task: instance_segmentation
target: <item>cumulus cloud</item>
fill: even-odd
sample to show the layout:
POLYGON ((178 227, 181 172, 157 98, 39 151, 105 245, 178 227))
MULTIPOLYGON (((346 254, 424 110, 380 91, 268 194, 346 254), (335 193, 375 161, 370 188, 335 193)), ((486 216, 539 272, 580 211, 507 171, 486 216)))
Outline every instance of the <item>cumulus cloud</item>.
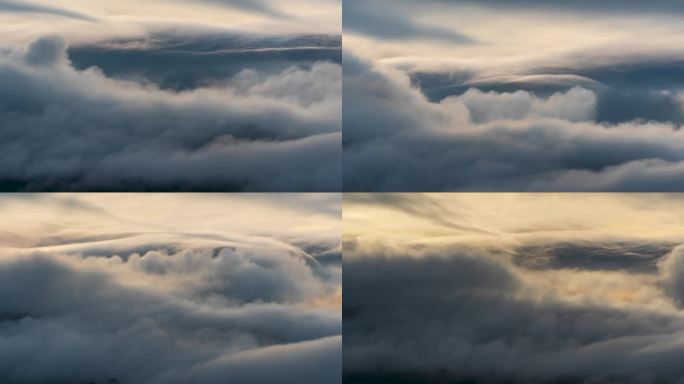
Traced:
POLYGON ((485 224, 498 235, 468 232, 409 215, 391 199, 375 205, 354 196, 345 202, 345 225, 344 378, 352 382, 376 383, 389 382, 558 383, 677 383, 684 375, 678 360, 683 348, 684 320, 681 309, 681 224, 659 228, 659 219, 673 223, 681 212, 678 196, 556 195, 439 195, 421 196, 426 208, 435 200, 450 209, 443 214, 444 220, 485 224), (628 217, 644 217, 644 222, 617 223, 628 217), (658 240, 644 238, 643 233, 657 234, 658 240), (509 218, 516 211, 520 220, 509 218), (611 220, 602 215, 612 211, 611 220))
POLYGON ((211 196, 142 195, 74 196, 8 197, 2 200, 3 211, 15 218, 13 226, 2 228, 3 233, 12 233, 27 240, 21 243, 4 240, 0 255, 0 346, 0 379, 8 383, 81 382, 104 383, 220 383, 228 380, 249 383, 275 381, 294 384, 308 381, 340 382, 341 348, 341 260, 327 259, 323 255, 340 247, 335 232, 340 218, 321 210, 337 198, 329 195, 330 203, 305 198, 269 196, 211 197, 211 196), (292 223, 290 229, 281 232, 273 220, 292 223), (21 220, 21 212, 33 212, 31 222, 21 220), (291 208, 288 203, 302 204, 308 201, 308 209, 291 208), (232 215, 215 215, 222 210, 230 211, 232 215))
POLYGON ((508 3, 497 1, 439 1, 419 2, 407 0, 398 2, 402 23, 430 23, 431 28, 460 31, 471 39, 467 42, 416 33, 404 37, 405 27, 366 21, 367 14, 384 14, 388 5, 350 1, 343 14, 350 33, 345 40, 344 77, 344 190, 349 191, 576 191, 610 191, 681 190, 682 156, 678 156, 684 112, 681 97, 682 54, 676 42, 683 36, 676 16, 682 7, 667 1, 648 3, 629 1, 620 6, 613 3, 523 1, 508 3), (388 29, 392 38, 356 28, 357 22, 388 29))
POLYGON ((0 1, 0 33, 5 37, 0 45, 0 123, 5 146, 1 148, 0 191, 337 191, 341 189, 341 40, 339 21, 342 8, 338 1, 296 1, 285 12, 273 1, 162 1, 158 0, 81 3, 69 0, 62 2, 59 9, 39 2, 0 1), (87 26, 72 10, 81 11, 93 20, 87 26))
POLYGON ((475 89, 434 102, 427 99, 403 71, 359 59, 346 51, 344 65, 344 188, 349 191, 488 190, 678 190, 683 136, 677 126, 669 122, 638 121, 616 124, 595 122, 598 99, 596 91, 581 87, 574 87, 541 97, 527 91, 505 92, 484 92, 475 89))
POLYGON ((276 73, 262 74, 246 69, 225 82, 180 92, 160 89, 155 85, 108 78, 95 67, 84 70, 75 70, 66 59, 63 39, 52 37, 34 41, 20 60, 16 55, 5 55, 0 62, 0 97, 3 101, 0 114, 5 136, 0 178, 4 189, 44 190, 48 189, 69 190, 240 190, 275 191, 304 190, 321 191, 338 189, 340 181, 340 150, 341 70, 339 65, 329 62, 318 62, 307 68, 289 68, 276 73))

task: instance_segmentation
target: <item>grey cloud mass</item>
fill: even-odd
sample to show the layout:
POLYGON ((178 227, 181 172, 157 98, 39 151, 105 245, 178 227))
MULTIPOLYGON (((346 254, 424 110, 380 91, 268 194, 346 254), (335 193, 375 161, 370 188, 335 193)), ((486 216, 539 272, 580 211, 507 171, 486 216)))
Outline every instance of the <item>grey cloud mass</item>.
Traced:
POLYGON ((544 194, 539 196, 436 194, 429 197, 416 195, 414 203, 428 208, 437 201, 453 210, 445 210, 442 219, 473 225, 474 221, 500 231, 498 236, 483 234, 479 239, 435 221, 422 225, 422 218, 406 215, 404 209, 390 199, 377 204, 353 196, 345 200, 344 275, 344 382, 357 384, 394 383, 539 383, 681 383, 684 370, 679 362, 684 346, 684 319, 682 308, 684 254, 677 219, 680 210, 677 196, 633 195, 544 194), (669 229, 654 238, 644 234, 658 232, 659 219, 668 223, 669 229), (509 217, 515 211, 525 213, 518 221, 509 217), (616 216, 602 217, 610 212, 616 216))
MULTIPOLYGON (((681 190, 681 147, 684 137, 676 124, 669 122, 645 121, 636 120, 624 123, 597 123, 596 118, 601 93, 581 86, 568 87, 544 97, 527 91, 501 92, 471 89, 459 95, 444 98, 437 102, 430 102, 411 82, 406 73, 377 66, 345 53, 344 72, 344 187, 346 191, 493 190, 681 190)), ((681 101, 676 98, 676 112, 681 113, 681 101)))
POLYGON ((671 1, 584 2, 416 1, 405 0, 392 3, 347 1, 344 11, 344 25, 351 37, 345 41, 344 74, 343 138, 344 191, 682 191, 681 125, 684 120, 681 74, 682 54, 677 45, 682 35, 679 21, 681 6, 671 1), (372 15, 392 15, 396 8, 401 15, 392 18, 407 25, 430 22, 430 26, 468 35, 468 45, 456 37, 449 38, 416 32, 402 35, 411 28, 366 19, 372 15), (362 31, 356 24, 370 25, 380 31, 362 31))
POLYGON ((320 213, 316 199, 309 199, 309 212, 284 209, 288 200, 302 204, 306 198, 275 197, 267 204, 246 196, 225 197, 134 194, 104 197, 82 195, 71 197, 44 195, 38 198, 6 197, 0 209, 16 223, 1 230, 14 236, 0 237, 0 381, 7 384, 70 383, 134 384, 139 383, 265 383, 340 382, 341 358, 341 322, 338 297, 341 291, 341 259, 317 260, 319 256, 339 247, 339 241, 325 232, 327 214, 320 213), (319 223, 318 229, 302 235, 277 230, 274 221, 256 228, 260 210, 271 214, 271 219, 293 223, 290 229, 319 223), (26 223, 19 214, 31 211, 32 223, 26 223), (240 229, 216 214, 241 222, 240 229), (139 204, 135 212, 125 208, 126 204, 139 204), (55 220, 56 215, 70 219, 55 220), (309 251, 301 249, 307 243, 309 251))
POLYGON ((306 68, 284 66, 277 71, 264 73, 244 68, 220 83, 179 91, 160 89, 153 84, 140 83, 133 80, 112 80, 95 67, 77 71, 68 59, 64 39, 50 37, 31 42, 23 57, 9 55, 0 60, 0 75, 2 79, 0 117, 3 126, 2 163, 0 174, 2 189, 11 190, 270 190, 335 190, 340 182, 339 157, 341 92, 340 65, 327 61, 314 62, 306 68))
MULTIPOLYGON (((340 191, 341 182, 341 36, 329 21, 342 11, 335 2, 311 4, 300 2, 286 15, 276 12, 275 3, 264 1, 218 1, 226 6, 208 6, 206 2, 162 2, 147 0, 134 5, 118 3, 110 7, 98 2, 79 7, 99 21, 86 29, 72 17, 63 17, 50 24, 43 23, 37 12, 71 16, 70 12, 27 2, 1 1, 2 33, 7 36, 0 50, 0 191, 340 191)), ((67 1, 59 6, 80 9, 75 2, 67 1)))
POLYGON ((401 7, 401 2, 388 3, 383 1, 370 2, 361 0, 345 0, 343 8, 343 22, 345 30, 370 35, 377 38, 390 40, 399 39, 419 39, 423 38, 440 40, 455 43, 469 43, 473 40, 465 35, 449 29, 431 25, 425 22, 421 23, 413 21, 406 10, 401 7))

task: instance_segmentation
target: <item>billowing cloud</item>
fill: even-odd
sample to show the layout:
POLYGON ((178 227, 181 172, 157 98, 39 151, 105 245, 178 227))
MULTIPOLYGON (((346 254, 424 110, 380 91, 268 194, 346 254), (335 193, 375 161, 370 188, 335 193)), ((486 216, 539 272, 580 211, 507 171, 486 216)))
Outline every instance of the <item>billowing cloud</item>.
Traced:
POLYGON ((293 3, 293 17, 260 12, 262 6, 274 6, 267 2, 253 2, 247 16, 242 2, 235 7, 219 4, 209 7, 206 2, 168 2, 171 12, 154 0, 148 0, 125 9, 96 2, 86 6, 67 1, 72 7, 96 16, 99 21, 82 34, 82 21, 62 20, 46 28, 44 20, 31 16, 27 21, 9 13, 0 15, 6 21, 0 29, 8 36, 0 51, 0 123, 3 127, 3 143, 0 173, 0 190, 38 191, 55 190, 91 191, 338 191, 341 183, 341 37, 332 25, 323 29, 314 21, 316 13, 326 20, 340 10, 335 2, 315 4, 305 1, 293 3), (244 20, 229 27, 218 25, 215 17, 244 20), (308 31, 290 25, 308 20, 308 31), (271 25, 257 32, 257 25, 271 25))
POLYGON ((413 204, 429 208, 438 203, 448 209, 442 219, 488 228, 488 233, 469 231, 411 215, 394 202, 394 195, 380 195, 375 205, 363 196, 350 196, 345 202, 345 228, 344 377, 351 382, 378 383, 387 382, 560 383, 677 383, 684 375, 678 360, 683 348, 684 318, 682 311, 681 203, 680 196, 634 195, 437 194, 412 196, 413 204))
POLYGON ((555 92, 545 97, 526 91, 503 92, 471 90, 433 102, 427 99, 402 71, 372 64, 345 53, 344 72, 344 188, 349 191, 490 190, 680 190, 681 149, 684 137, 672 122, 638 121, 617 124, 596 122, 600 92, 579 86, 555 92))
MULTIPOLYGON (((679 128, 684 120, 681 74, 682 55, 676 43, 683 33, 677 18, 679 6, 667 1, 649 3, 647 11, 643 2, 626 2, 619 12, 605 12, 618 4, 579 2, 510 2, 433 1, 426 3, 407 0, 398 2, 403 20, 461 32, 470 38, 469 44, 424 34, 418 40, 400 35, 401 27, 387 27, 398 34, 392 40, 353 27, 364 19, 354 14, 364 12, 366 6, 350 0, 345 13, 344 106, 344 190, 349 191, 505 191, 539 190, 562 191, 612 191, 681 190, 683 157, 679 156, 682 139, 679 128)), ((373 8, 384 14, 381 1, 373 8)))
POLYGON ((79 382, 106 383, 219 383, 228 381, 301 383, 309 381, 340 382, 341 346, 341 258, 329 258, 329 253, 339 253, 339 196, 270 195, 145 195, 40 195, 15 195, 2 198, 1 208, 14 225, 3 226, 0 254, 0 380, 9 383, 79 382), (285 222, 289 228, 278 229, 285 222))

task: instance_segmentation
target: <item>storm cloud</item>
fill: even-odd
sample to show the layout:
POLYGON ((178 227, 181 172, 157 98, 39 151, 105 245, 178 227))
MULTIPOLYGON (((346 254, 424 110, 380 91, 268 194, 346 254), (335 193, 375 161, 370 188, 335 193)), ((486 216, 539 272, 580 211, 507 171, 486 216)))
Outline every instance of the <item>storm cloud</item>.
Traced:
POLYGON ((0 378, 6 383, 221 383, 232 380, 247 383, 280 382, 340 382, 341 356, 341 259, 328 257, 339 250, 339 198, 335 196, 173 195, 102 195, 96 195, 18 195, 3 197, 0 208, 15 224, 3 227, 0 254, 0 378), (289 223, 289 229, 278 230, 274 217, 280 223, 289 223), (31 212, 31 220, 25 220, 27 212, 31 212))

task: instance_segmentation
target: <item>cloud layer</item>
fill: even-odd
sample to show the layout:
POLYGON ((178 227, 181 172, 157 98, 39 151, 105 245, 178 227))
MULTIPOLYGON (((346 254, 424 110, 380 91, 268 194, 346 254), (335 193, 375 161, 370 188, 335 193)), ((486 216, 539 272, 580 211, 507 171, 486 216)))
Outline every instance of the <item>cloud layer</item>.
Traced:
POLYGON ((395 23, 385 26, 390 32, 358 28, 359 13, 383 15, 384 1, 368 4, 350 1, 345 10, 344 107, 344 190, 349 191, 515 191, 532 190, 555 191, 674 191, 682 189, 681 125, 684 113, 680 67, 683 58, 674 41, 684 33, 675 19, 677 5, 670 2, 655 2, 648 7, 656 11, 640 13, 642 5, 632 2, 615 14, 607 15, 608 5, 561 2, 548 5, 533 1, 502 5, 511 12, 497 12, 499 2, 430 2, 427 8, 413 1, 397 1, 395 23), (402 25, 426 25, 428 19, 432 27, 467 36, 467 41, 417 33, 401 34, 411 29, 402 25), (596 17, 590 21, 586 17, 587 11, 596 17), (550 38, 538 38, 541 30, 550 38))
POLYGON ((345 203, 345 232, 344 373, 347 382, 376 383, 388 382, 523 383, 678 383, 684 374, 677 360, 683 349, 684 319, 682 312, 682 268, 681 225, 659 226, 658 220, 674 223, 682 208, 678 196, 634 195, 571 195, 519 196, 499 195, 413 195, 370 198, 351 196, 345 203), (429 211, 437 204, 444 207, 443 221, 428 220, 407 214, 405 207, 429 211), (475 223, 488 229, 487 233, 443 224, 451 219, 471 228, 475 223), (528 212, 521 222, 505 218, 515 211, 528 212), (644 221, 615 222, 616 218, 647 216, 644 221), (610 211, 616 216, 603 217, 610 211))
POLYGON ((281 382, 339 382, 341 358, 341 258, 339 248, 339 204, 337 196, 188 196, 150 195, 10 196, 1 200, 2 209, 16 224, 2 228, 0 267, 0 378, 7 383, 71 382, 76 383, 220 383, 233 380, 246 383, 281 382), (291 226, 286 230, 277 230, 275 219, 291 226), (27 221, 21 212, 32 212, 32 219, 27 221))
POLYGON ((312 22, 308 33, 288 27, 296 17, 301 23, 312 12, 326 18, 340 5, 329 2, 313 5, 303 1, 293 5, 292 11, 300 14, 290 16, 274 12, 260 13, 261 7, 246 7, 240 2, 213 2, 214 15, 232 18, 246 12, 252 22, 227 28, 218 26, 206 11, 207 4, 173 4, 172 8, 199 21, 194 24, 169 16, 153 18, 150 12, 159 5, 150 0, 119 14, 97 2, 82 9, 93 16, 93 21, 74 20, 46 10, 33 17, 36 6, 26 6, 32 13, 28 21, 9 11, 0 15, 9 21, 1 28, 9 37, 0 52, 0 124, 3 128, 0 190, 146 191, 153 190, 212 191, 338 191, 341 183, 341 36, 312 22), (56 18, 53 29, 47 31, 39 22, 44 18, 56 18), (72 30, 89 22, 88 32, 78 36, 72 30), (269 33, 255 32, 257 25, 270 24, 269 33))

